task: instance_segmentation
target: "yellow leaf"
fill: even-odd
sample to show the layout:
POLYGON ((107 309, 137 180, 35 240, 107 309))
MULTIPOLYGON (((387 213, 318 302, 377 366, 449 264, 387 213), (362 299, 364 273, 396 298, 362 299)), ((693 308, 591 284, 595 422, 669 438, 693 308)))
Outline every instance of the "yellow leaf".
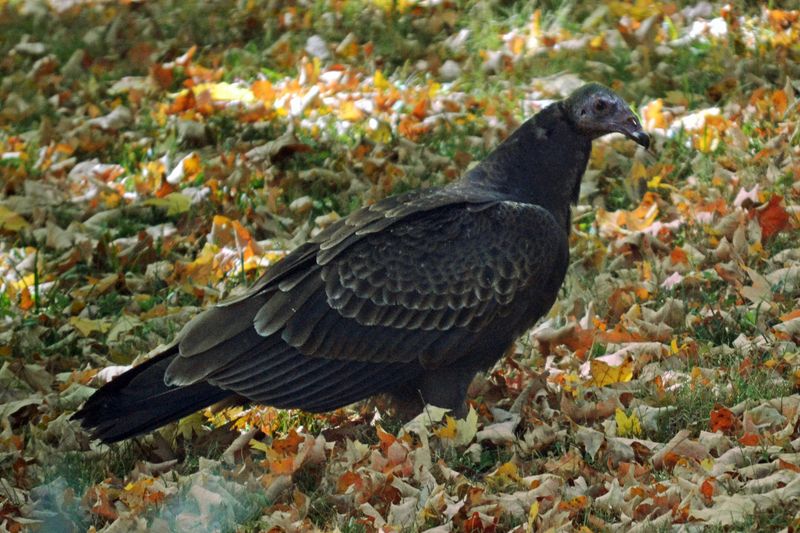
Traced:
POLYGON ((645 128, 645 129, 649 130, 658 129, 656 128, 665 129, 667 126, 666 118, 663 113, 663 100, 657 99, 647 104, 642 110, 642 116, 645 128))
POLYGON ((191 205, 191 199, 187 196, 180 193, 171 193, 162 198, 153 198, 144 202, 144 205, 148 205, 158 207, 166 210, 167 216, 174 216, 188 211, 191 205))
POLYGON ((80 317, 71 317, 69 323, 74 327, 85 337, 90 335, 95 332, 99 332, 104 333, 110 330, 112 324, 110 321, 89 319, 80 317))
POLYGON ((185 177, 190 178, 194 177, 200 170, 200 157, 197 153, 193 152, 181 160, 183 164, 183 169, 185 177))
POLYGON ((26 288, 31 287, 35 284, 36 277, 34 273, 31 273, 26 275, 19 280, 13 283, 13 287, 17 290, 20 291, 26 288))
POLYGON ((657 189, 659 188, 672 189, 671 185, 661 183, 662 177, 661 175, 657 175, 648 181, 647 180, 647 185, 649 189, 657 189))
POLYGON ((641 424, 635 413, 633 413, 629 416, 621 409, 617 408, 615 414, 615 419, 617 426, 617 435, 621 437, 629 437, 640 436, 642 432, 641 424))
POLYGON ((202 83, 195 86, 191 89, 197 97, 204 92, 208 91, 213 101, 242 102, 253 102, 256 98, 251 89, 224 82, 218 83, 202 83))
POLYGON ((566 392, 570 392, 573 396, 577 396, 578 391, 578 387, 580 384, 580 377, 577 373, 571 372, 569 373, 560 374, 558 382, 561 386, 566 392))
POLYGON ((458 446, 465 445, 472 441, 477 432, 477 420, 478 422, 477 412, 470 406, 470 410, 466 418, 457 420, 457 432, 454 445, 458 446))
POLYGON ((17 232, 30 226, 29 224, 23 217, 3 206, 0 206, 0 229, 13 232, 17 232))
POLYGON ((700 462, 700 466, 706 471, 709 472, 713 469, 714 465, 714 461, 712 457, 707 457, 700 462))
POLYGON ((590 372, 591 378, 588 385, 599 387, 603 387, 611 384, 630 381, 633 376, 633 370, 634 364, 631 358, 627 358, 620 366, 614 367, 599 359, 592 359, 590 362, 590 372))
POLYGON ((338 113, 339 119, 356 122, 355 121, 361 121, 364 117, 364 113, 359 109, 355 105, 352 101, 345 101, 342 105, 338 113))
POLYGON ((183 436, 184 439, 189 440, 193 434, 199 435, 203 433, 205 430, 204 426, 205 418, 202 413, 198 412, 180 419, 177 427, 179 434, 183 436))
POLYGON ((605 35, 601 34, 594 37, 589 41, 589 45, 590 49, 595 50, 600 50, 606 47, 605 35))
POLYGON ((457 433, 457 424, 455 419, 447 414, 446 419, 446 426, 442 428, 438 429, 434 433, 439 437, 445 439, 454 439, 457 433))
POLYGON ((254 439, 249 442, 250 447, 254 449, 262 452, 266 454, 271 451, 271 448, 263 442, 254 439))
POLYGON ((499 488, 506 487, 521 480, 517 466, 511 462, 506 462, 498 468, 487 477, 487 481, 492 487, 499 488))
POLYGON ((653 276, 652 273, 652 266, 650 262, 646 260, 644 260, 641 265, 642 269, 642 278, 646 281, 651 280, 653 276))
POLYGON ((525 40, 521 35, 511 36, 511 40, 507 43, 510 50, 513 55, 517 56, 521 55, 524 51, 525 47, 525 40))
POLYGON ((388 143, 392 138, 392 130, 390 125, 386 122, 375 119, 371 119, 368 123, 368 127, 365 133, 369 140, 376 143, 388 143))
POLYGON ((511 462, 506 462, 498 468, 496 472, 497 474, 506 476, 513 479, 519 479, 519 474, 517 466, 511 462))
POLYGON ((457 446, 462 446, 471 442, 477 432, 477 422, 478 418, 475 410, 471 407, 469 412, 465 419, 456 420, 451 416, 447 415, 445 419, 446 426, 433 431, 439 438, 450 440, 452 445, 457 446))
POLYGON ((390 88, 392 86, 382 73, 381 70, 376 70, 373 81, 375 88, 381 90, 390 88))
POLYGON ((529 510, 528 520, 527 525, 528 525, 527 530, 529 533, 533 533, 535 531, 534 524, 538 516, 539 508, 539 503, 536 499, 532 504, 529 510))

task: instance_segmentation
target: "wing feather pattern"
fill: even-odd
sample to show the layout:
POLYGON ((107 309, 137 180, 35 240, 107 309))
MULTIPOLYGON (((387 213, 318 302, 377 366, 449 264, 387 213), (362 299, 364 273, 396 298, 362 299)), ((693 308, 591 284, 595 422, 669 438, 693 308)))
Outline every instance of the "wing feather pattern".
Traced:
MULTIPOLYGON (((417 192, 375 204, 333 225, 271 269, 246 296, 222 305, 186 326, 193 339, 180 341, 180 354, 171 363, 166 375, 174 383, 189 385, 202 380, 260 403, 318 411, 332 409, 392 388, 419 376, 427 368, 450 364, 468 355, 473 343, 486 344, 483 331, 496 320, 508 321, 514 299, 536 296, 537 286, 551 282, 559 260, 566 252, 566 237, 554 239, 543 235, 563 234, 551 215, 539 207, 491 199, 472 199, 444 190, 426 194, 417 192), (216 319, 241 324, 235 336, 216 319), (223 330, 227 333, 213 341, 212 333, 223 330)), ((500 328, 510 340, 514 328, 500 328)))

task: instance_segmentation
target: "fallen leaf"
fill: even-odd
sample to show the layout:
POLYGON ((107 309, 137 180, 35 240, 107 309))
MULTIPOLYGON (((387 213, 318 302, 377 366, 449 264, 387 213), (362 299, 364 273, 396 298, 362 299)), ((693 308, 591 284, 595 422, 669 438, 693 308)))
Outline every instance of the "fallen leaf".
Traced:
POLYGON ((590 386, 603 387, 612 384, 631 381, 633 375, 634 361, 628 357, 623 363, 618 366, 612 366, 598 358, 590 360, 590 372, 591 378, 588 383, 590 386))
POLYGON ((640 422, 634 410, 628 417, 623 410, 618 408, 615 413, 615 419, 617 426, 617 435, 623 437, 636 437, 642 435, 642 430, 640 422))
POLYGON ((21 216, 2 205, 0 205, 0 230, 3 230, 11 232, 17 232, 30 226, 30 224, 21 216))

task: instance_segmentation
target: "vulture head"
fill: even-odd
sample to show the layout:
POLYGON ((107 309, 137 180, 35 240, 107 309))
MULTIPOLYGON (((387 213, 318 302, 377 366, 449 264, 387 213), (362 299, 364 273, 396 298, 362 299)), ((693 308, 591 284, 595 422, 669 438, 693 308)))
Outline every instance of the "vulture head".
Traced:
POLYGON ((645 148, 649 148, 650 138, 644 131, 638 119, 622 98, 610 89, 597 83, 590 83, 573 92, 563 103, 567 115, 578 131, 592 139, 614 132, 621 133, 645 148))

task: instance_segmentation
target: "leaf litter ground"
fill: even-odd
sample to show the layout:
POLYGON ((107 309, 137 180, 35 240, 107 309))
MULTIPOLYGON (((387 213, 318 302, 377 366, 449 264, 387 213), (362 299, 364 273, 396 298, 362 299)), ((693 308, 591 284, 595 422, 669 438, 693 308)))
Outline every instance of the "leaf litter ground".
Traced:
POLYGON ((4 530, 291 531, 511 531, 794 530, 800 525, 800 406, 798 358, 800 277, 797 67, 800 12, 704 3, 610 2, 600 7, 467 2, 348 2, 208 4, 1 1, 0 150, 0 270, 0 525, 4 530), (597 144, 575 213, 570 274, 555 309, 494 368, 471 386, 472 410, 463 421, 434 408, 404 426, 386 415, 379 400, 321 416, 257 407, 198 413, 145 438, 109 447, 90 442, 67 418, 95 389, 171 337, 198 309, 236 292, 292 248, 356 207, 411 188, 443 184, 458 177, 526 117, 590 79, 611 85, 633 103, 656 142, 650 155, 612 136, 597 144))

